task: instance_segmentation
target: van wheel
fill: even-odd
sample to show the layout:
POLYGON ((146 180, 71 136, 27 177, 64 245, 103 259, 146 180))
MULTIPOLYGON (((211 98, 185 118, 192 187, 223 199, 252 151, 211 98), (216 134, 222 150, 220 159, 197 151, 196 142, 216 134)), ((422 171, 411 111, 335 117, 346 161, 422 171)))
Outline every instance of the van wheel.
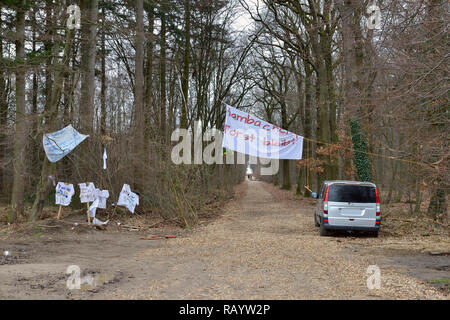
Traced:
POLYGON ((328 230, 324 227, 323 218, 321 218, 320 229, 320 236, 328 236, 330 235, 330 231, 328 230))
POLYGON ((319 227, 320 225, 317 221, 317 216, 315 212, 314 214, 314 223, 315 227, 319 227))

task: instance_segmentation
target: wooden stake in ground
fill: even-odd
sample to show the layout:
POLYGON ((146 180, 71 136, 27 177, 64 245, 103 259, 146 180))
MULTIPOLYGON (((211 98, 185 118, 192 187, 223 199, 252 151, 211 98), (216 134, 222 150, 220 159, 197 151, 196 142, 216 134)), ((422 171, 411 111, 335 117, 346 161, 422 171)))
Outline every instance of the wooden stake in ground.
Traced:
POLYGON ((112 212, 111 219, 109 213, 108 214, 108 220, 112 219, 112 218, 115 214, 117 206, 117 204, 115 204, 114 207, 113 214, 112 212))
POLYGON ((90 206, 88 201, 87 203, 87 215, 88 225, 90 225, 90 221, 89 208, 90 206))
POLYGON ((59 208, 57 216, 57 220, 60 220, 61 218, 62 205, 59 205, 59 208))

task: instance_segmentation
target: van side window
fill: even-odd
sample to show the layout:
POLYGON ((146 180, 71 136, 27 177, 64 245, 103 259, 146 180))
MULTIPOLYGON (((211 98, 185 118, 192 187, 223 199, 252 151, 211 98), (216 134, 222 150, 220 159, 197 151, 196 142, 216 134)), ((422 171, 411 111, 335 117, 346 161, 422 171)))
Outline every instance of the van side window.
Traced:
POLYGON ((324 186, 325 186, 323 183, 320 189, 319 195, 319 199, 323 199, 324 186))

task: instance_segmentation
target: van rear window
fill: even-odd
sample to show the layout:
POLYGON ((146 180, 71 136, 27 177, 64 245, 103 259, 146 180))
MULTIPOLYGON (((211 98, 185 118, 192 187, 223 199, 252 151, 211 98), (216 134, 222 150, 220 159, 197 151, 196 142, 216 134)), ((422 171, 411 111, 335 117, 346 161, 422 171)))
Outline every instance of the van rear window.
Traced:
POLYGON ((329 189, 328 200, 334 202, 342 202, 365 203, 376 203, 376 195, 375 188, 370 186, 346 185, 331 185, 329 189))

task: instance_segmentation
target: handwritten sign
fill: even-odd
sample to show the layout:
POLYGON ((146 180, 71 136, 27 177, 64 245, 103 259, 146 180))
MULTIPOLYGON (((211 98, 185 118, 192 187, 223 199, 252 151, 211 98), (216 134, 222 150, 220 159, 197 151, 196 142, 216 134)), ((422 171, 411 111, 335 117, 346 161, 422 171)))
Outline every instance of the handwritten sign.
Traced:
POLYGON ((134 213, 135 207, 140 204, 139 203, 139 196, 135 193, 132 192, 129 185, 125 184, 124 184, 121 192, 119 196, 119 199, 117 205, 121 206, 125 206, 130 212, 134 213))
POLYGON ((95 199, 95 187, 93 183, 91 182, 87 183, 89 184, 84 183, 80 183, 79 185, 80 189, 80 202, 83 203, 93 202, 95 199))
POLYGON ((55 201, 57 205, 67 206, 70 204, 72 196, 73 196, 75 192, 74 189, 73 184, 63 183, 64 182, 59 182, 56 187, 55 194, 55 201))
POLYGON ((276 126, 226 104, 226 118, 224 128, 223 148, 250 155, 256 157, 271 159, 301 159, 303 148, 303 137, 276 126))

